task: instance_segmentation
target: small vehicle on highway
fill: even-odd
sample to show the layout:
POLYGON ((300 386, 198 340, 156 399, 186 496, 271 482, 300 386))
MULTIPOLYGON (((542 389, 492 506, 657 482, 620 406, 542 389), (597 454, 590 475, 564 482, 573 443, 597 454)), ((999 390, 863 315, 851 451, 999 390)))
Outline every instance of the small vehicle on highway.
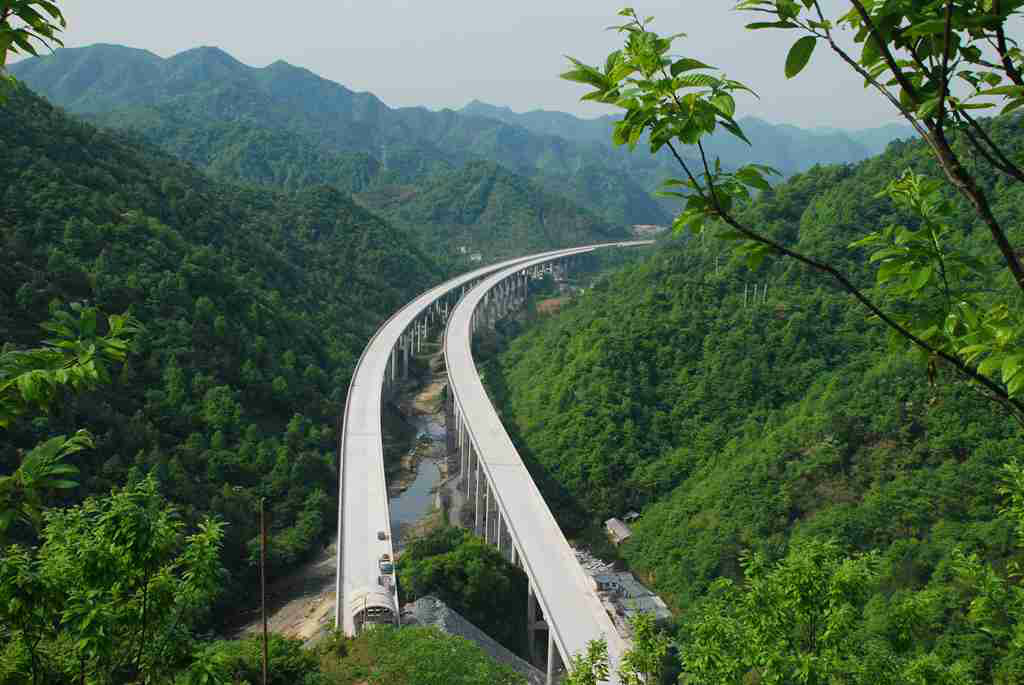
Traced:
POLYGON ((394 570, 394 567, 389 554, 382 554, 379 560, 379 567, 382 574, 392 574, 394 570))

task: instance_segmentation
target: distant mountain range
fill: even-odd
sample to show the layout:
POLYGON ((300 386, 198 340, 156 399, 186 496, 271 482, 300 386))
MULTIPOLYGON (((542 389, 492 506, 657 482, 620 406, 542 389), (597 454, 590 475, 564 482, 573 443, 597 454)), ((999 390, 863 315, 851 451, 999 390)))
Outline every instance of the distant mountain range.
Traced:
MULTIPOLYGON (((788 124, 772 124, 754 117, 741 117, 739 122, 753 145, 749 146, 727 133, 719 132, 712 136, 709 148, 731 167, 752 162, 771 165, 788 175, 809 169, 816 164, 853 163, 882 153, 890 141, 914 137, 915 133, 910 125, 895 123, 875 128, 849 131, 825 127, 802 129, 788 124)), ((584 119, 563 112, 539 110, 517 113, 506 107, 500 107, 474 100, 458 111, 465 114, 490 118, 521 127, 539 134, 557 136, 578 142, 610 145, 611 129, 619 117, 611 115, 590 119, 584 119)), ((641 151, 646 156, 647 149, 641 151)))
MULTIPOLYGON (((442 236, 485 249, 501 243, 535 244, 560 233, 551 220, 568 221, 566 232, 582 237, 623 235, 632 224, 667 224, 676 206, 653 195, 663 179, 678 173, 671 158, 611 145, 610 130, 615 118, 582 119, 562 112, 533 111, 524 114, 474 101, 459 111, 388 107, 371 93, 357 93, 304 69, 279 61, 262 68, 248 67, 216 47, 199 47, 165 59, 142 49, 100 44, 65 50, 12 64, 9 71, 26 85, 72 113, 143 138, 223 178, 296 190, 318 184, 330 184, 355 195, 359 202, 415 230, 433 252, 452 254, 456 247, 442 236), (464 212, 469 207, 514 207, 518 225, 510 227, 497 211, 464 212), (445 217, 441 225, 433 223, 432 216, 445 217), (400 206, 414 196, 417 200, 409 207, 400 206)), ((852 162, 871 156, 904 131, 896 127, 860 132, 810 131, 746 118, 743 123, 755 147, 717 135, 710 145, 728 167, 752 161, 773 165, 788 175, 820 163, 852 162)))
MULTIPOLYGON (((244 158, 251 137, 225 125, 242 125, 258 139, 276 138, 275 145, 297 159, 310 157, 314 147, 328 167, 334 167, 336 155, 362 155, 366 163, 362 168, 349 157, 343 161, 368 183, 406 181, 423 177, 439 167, 446 171, 476 160, 489 160, 527 178, 569 194, 569 198, 618 224, 665 222, 667 213, 635 179, 635 165, 627 154, 605 146, 583 145, 555 136, 538 134, 488 118, 468 116, 449 110, 435 113, 424 108, 389 108, 371 93, 356 93, 307 71, 278 61, 264 68, 247 67, 217 48, 198 48, 164 59, 146 51, 111 45, 59 50, 52 55, 14 63, 10 72, 37 92, 71 112, 86 115, 99 123, 137 131, 198 164, 223 163, 222 155, 244 158), (600 192, 585 188, 573 197, 580 176, 598 181, 600 192), (607 197, 627 198, 630 204, 604 205, 607 197)), ((276 174, 257 165, 242 166, 247 180, 266 181, 276 174)), ((358 187, 362 182, 355 178, 349 187, 358 187)))

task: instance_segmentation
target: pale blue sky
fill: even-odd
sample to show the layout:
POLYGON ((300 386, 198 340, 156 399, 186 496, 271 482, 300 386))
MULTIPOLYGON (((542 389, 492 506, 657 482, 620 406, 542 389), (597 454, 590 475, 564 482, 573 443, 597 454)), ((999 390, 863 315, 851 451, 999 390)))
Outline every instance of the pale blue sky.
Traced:
MULTIPOLYGON (((218 46, 248 65, 263 66, 280 59, 309 69, 356 91, 371 91, 391 106, 461 107, 473 98, 521 111, 538 108, 560 110, 594 117, 607 111, 577 100, 587 89, 558 79, 558 74, 566 69, 565 53, 590 62, 598 62, 619 45, 619 35, 603 29, 616 22, 623 0, 321 0, 286 3, 257 0, 176 0, 172 2, 108 0, 67 0, 62 2, 69 24, 63 40, 70 48, 104 41, 146 49, 165 57, 201 44, 218 46)), ((810 65, 797 79, 786 80, 781 72, 786 52, 795 35, 784 31, 745 31, 742 26, 756 17, 731 11, 735 0, 637 0, 634 5, 639 13, 656 16, 655 28, 663 33, 684 31, 690 35, 677 44, 676 51, 717 66, 757 90, 762 99, 740 101, 740 113, 803 126, 871 127, 897 119, 892 110, 876 93, 862 89, 861 80, 821 45, 810 65)), ((827 5, 840 6, 846 3, 830 0, 827 5)))

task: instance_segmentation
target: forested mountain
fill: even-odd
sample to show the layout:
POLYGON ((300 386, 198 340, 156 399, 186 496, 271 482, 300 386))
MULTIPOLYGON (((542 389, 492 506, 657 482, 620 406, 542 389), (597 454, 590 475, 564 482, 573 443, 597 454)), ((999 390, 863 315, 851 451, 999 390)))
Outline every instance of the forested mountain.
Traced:
POLYGON ((192 523, 208 512, 227 521, 224 560, 234 590, 252 577, 251 555, 259 497, 265 496, 272 526, 271 567, 276 573, 323 543, 336 511, 336 419, 355 363, 368 337, 385 317, 442 276, 437 266, 412 246, 411 237, 362 208, 334 187, 316 186, 291 195, 220 183, 162 152, 70 118, 23 87, 5 89, 0 108, 0 324, 6 343, 32 347, 44 336, 38 325, 69 303, 83 302, 109 313, 130 312, 144 327, 111 389, 69 397, 55 417, 17 424, 0 447, 0 473, 9 473, 18 465, 20 451, 52 434, 87 425, 96 437, 96 448, 76 456, 83 486, 72 495, 103 494, 146 473, 156 474, 161 489, 192 523))
POLYGON ((445 174, 437 174, 415 184, 381 186, 363 193, 359 198, 375 211, 419 239, 426 250, 439 254, 450 253, 464 246, 468 252, 483 251, 489 259, 495 254, 507 255, 526 254, 554 247, 567 246, 620 239, 630 235, 619 225, 612 225, 593 213, 578 207, 561 196, 547 191, 536 183, 489 162, 473 162, 445 174))
MULTIPOLYGON (((774 167, 787 176, 821 164, 857 162, 881 153, 892 140, 911 138, 914 130, 906 124, 893 124, 871 129, 848 131, 826 128, 808 130, 785 124, 772 124, 753 117, 742 117, 739 122, 753 144, 749 146, 721 130, 710 138, 709 149, 722 158, 724 165, 735 166, 752 162, 774 167)), ((563 112, 539 110, 517 113, 506 107, 498 107, 474 100, 461 109, 462 113, 489 118, 525 128, 538 134, 553 135, 583 143, 611 147, 611 132, 614 124, 620 117, 612 115, 585 120, 563 112)), ((634 157, 650 159, 649 151, 641 145, 634 153, 634 157)), ((666 158, 669 167, 663 170, 670 176, 677 172, 666 158)))
POLYGON ((432 112, 422 108, 389 108, 370 93, 356 93, 312 73, 279 61, 261 69, 245 66, 217 48, 196 48, 163 60, 149 52, 111 45, 97 45, 85 48, 62 49, 49 56, 29 59, 12 65, 11 73, 58 105, 101 123, 136 131, 170 151, 220 174, 230 174, 247 181, 281 183, 292 188, 304 178, 324 179, 348 189, 358 190, 368 183, 420 180, 441 165, 456 169, 473 160, 488 160, 548 187, 617 224, 664 223, 668 215, 644 188, 654 188, 660 179, 651 160, 603 145, 578 143, 553 135, 541 135, 488 118, 463 115, 450 110, 432 112), (273 162, 263 157, 272 150, 273 162))
MULTIPOLYGON (((932 654, 936 664, 956 664, 977 683, 1020 683, 1021 663, 1004 638, 988 635, 975 624, 983 608, 975 585, 963 578, 962 554, 977 553, 1000 569, 1020 558, 1012 520, 1001 516, 1003 464, 1024 449, 1021 428, 991 402, 941 369, 930 379, 920 361, 891 353, 883 332, 852 299, 795 263, 770 259, 753 272, 723 244, 712 241, 674 241, 645 263, 616 272, 563 310, 515 339, 487 376, 510 426, 565 528, 575 534, 634 508, 643 513, 621 553, 679 612, 678 638, 688 645, 705 606, 718 606, 716 617, 733 615, 715 579, 741 579, 749 552, 773 562, 807 541, 835 540, 843 553, 864 553, 881 575, 861 608, 848 609, 844 631, 901 657, 932 654)), ((847 245, 875 227, 916 224, 914 218, 875 194, 906 167, 937 176, 940 172, 921 143, 893 143, 885 154, 855 166, 819 167, 791 179, 741 211, 742 221, 840 267, 870 289, 875 272, 847 245)), ((983 168, 977 170, 1015 244, 1024 241, 1024 190, 983 168)), ((965 245, 981 245, 988 233, 965 203, 951 193, 952 218, 965 245)), ((1021 119, 991 122, 991 137, 1017 155, 1021 152, 1021 119)))

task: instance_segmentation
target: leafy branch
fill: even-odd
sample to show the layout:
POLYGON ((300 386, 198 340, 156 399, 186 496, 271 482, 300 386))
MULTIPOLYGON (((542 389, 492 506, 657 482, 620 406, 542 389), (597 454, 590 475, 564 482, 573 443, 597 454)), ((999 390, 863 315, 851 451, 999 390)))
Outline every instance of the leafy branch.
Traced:
MULTIPOLYGON (((633 147, 647 133, 652 153, 667 145, 685 178, 666 180, 663 195, 679 198, 685 206, 673 224, 676 232, 687 229, 698 236, 711 225, 725 225, 718 237, 739 242, 736 251, 755 269, 768 254, 788 257, 830 277, 899 338, 924 353, 932 379, 937 362, 944 362, 978 387, 1024 425, 1024 376, 1018 347, 1024 324, 1005 302, 980 301, 968 295, 993 276, 981 259, 958 252, 943 221, 951 207, 942 203, 938 186, 914 175, 905 176, 882 192, 920 217, 926 227, 921 234, 892 227, 850 247, 878 247, 880 293, 890 300, 885 306, 832 264, 791 248, 741 222, 733 207, 772 187, 766 177, 778 172, 755 163, 724 172, 719 159, 711 160, 702 140, 720 126, 749 144, 735 120, 734 92, 751 90, 692 57, 671 58, 668 53, 673 42, 684 34, 662 37, 649 29, 651 18, 643 19, 630 7, 619 13, 629 21, 614 28, 625 35, 625 47, 608 56, 603 71, 570 58, 574 68, 562 77, 594 88, 582 98, 625 108, 626 114, 616 125, 612 140, 633 147), (676 144, 695 146, 699 167, 683 158, 676 144)), ((988 3, 923 0, 898 4, 852 0, 852 9, 837 21, 827 20, 817 0, 744 0, 736 9, 769 14, 773 20, 750 23, 749 29, 796 29, 806 33, 791 46, 785 61, 785 76, 793 78, 807 66, 820 39, 895 106, 926 140, 950 183, 968 199, 985 225, 1019 291, 1024 289, 1024 271, 985 195, 954 153, 944 128, 950 121, 973 122, 967 110, 994 105, 969 101, 974 97, 1003 98, 1009 113, 1024 103, 1024 89, 991 85, 1010 75, 1006 68, 985 68, 975 42, 994 35, 1024 1, 1016 0, 1000 9, 985 8, 988 3), (836 24, 855 29, 855 42, 865 45, 860 60, 852 58, 831 36, 836 24), (971 98, 957 98, 949 90, 953 72, 976 87, 971 98), (902 49, 911 59, 896 57, 902 49)), ((974 121, 968 140, 1015 179, 1018 174, 1009 159, 974 121)), ((1011 67, 1020 63, 1020 53, 1005 51, 1011 67)))
POLYGON ((0 69, 6 64, 7 55, 21 52, 35 56, 39 55, 35 41, 47 47, 54 45, 64 46, 57 34, 66 26, 66 21, 61 11, 55 3, 44 0, 4 0, 0 5, 0 69), (18 25, 14 24, 13 19, 19 20, 18 25))
POLYGON ((103 333, 98 309, 73 303, 69 311, 55 310, 51 320, 40 326, 51 335, 41 347, 21 350, 6 345, 0 349, 0 428, 8 428, 14 419, 34 410, 41 411, 53 406, 63 388, 77 393, 110 382, 108 364, 125 360, 131 339, 141 330, 139 323, 128 314, 108 316, 103 333))

